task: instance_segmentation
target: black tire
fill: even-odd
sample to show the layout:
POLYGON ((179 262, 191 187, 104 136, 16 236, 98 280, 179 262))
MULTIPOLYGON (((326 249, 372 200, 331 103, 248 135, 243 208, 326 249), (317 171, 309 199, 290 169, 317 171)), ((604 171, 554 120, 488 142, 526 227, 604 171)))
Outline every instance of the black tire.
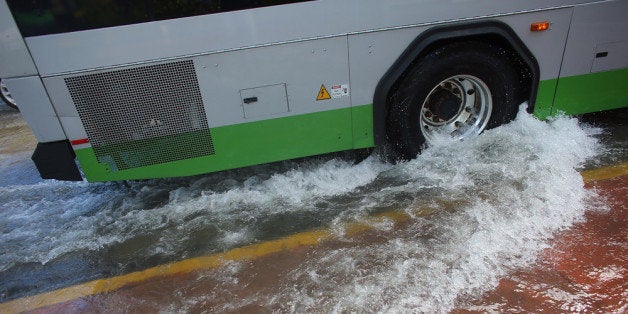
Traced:
POLYGON ((10 94, 6 88, 7 87, 3 84, 1 78, 0 80, 0 97, 5 104, 14 109, 19 110, 14 100, 10 95, 10 94))
POLYGON ((462 140, 469 136, 511 121, 516 115, 518 106, 521 102, 521 88, 518 74, 510 59, 511 53, 501 47, 482 42, 458 42, 436 48, 414 63, 405 73, 389 98, 389 112, 387 120, 387 134, 389 142, 400 159, 413 159, 429 141, 425 140, 440 126, 433 126, 428 123, 439 123, 447 126, 446 132, 456 126, 467 127, 468 134, 455 130, 462 140), (466 94, 473 95, 473 85, 482 90, 488 89, 483 99, 491 99, 491 109, 484 110, 482 115, 478 115, 475 120, 482 119, 481 124, 474 125, 472 119, 478 110, 469 107, 468 102, 481 104, 482 100, 462 100, 471 97, 480 99, 480 96, 456 96, 466 94), (461 115, 456 119, 464 119, 461 109, 466 111, 470 121, 455 122, 455 114, 461 115), (459 88, 450 83, 463 82, 468 79, 466 90, 461 84, 459 88))

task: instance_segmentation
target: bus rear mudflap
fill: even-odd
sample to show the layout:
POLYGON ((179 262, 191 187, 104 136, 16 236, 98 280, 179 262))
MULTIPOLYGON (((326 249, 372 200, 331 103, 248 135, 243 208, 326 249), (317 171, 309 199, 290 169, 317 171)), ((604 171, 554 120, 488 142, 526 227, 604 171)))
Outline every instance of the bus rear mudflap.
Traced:
POLYGON ((40 143, 39 142, 31 158, 38 170, 42 179, 55 179, 65 181, 82 181, 83 179, 81 174, 75 161, 75 154, 69 141, 66 140, 52 142, 40 143))

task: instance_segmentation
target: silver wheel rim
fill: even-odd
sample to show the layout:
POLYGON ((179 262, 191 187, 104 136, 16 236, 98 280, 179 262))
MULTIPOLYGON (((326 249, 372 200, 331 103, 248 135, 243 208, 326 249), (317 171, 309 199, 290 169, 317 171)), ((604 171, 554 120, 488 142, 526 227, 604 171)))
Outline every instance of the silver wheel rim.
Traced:
POLYGON ((420 112, 420 123, 421 131, 427 142, 434 142, 436 138, 448 135, 457 140, 463 140, 477 135, 483 131, 488 123, 493 107, 491 91, 481 79, 471 75, 456 75, 442 81, 431 90, 422 105, 420 112))
POLYGON ((15 101, 8 90, 8 89, 4 83, 0 79, 0 87, 2 95, 2 100, 5 100, 9 102, 9 105, 11 105, 15 107, 17 106, 15 101))

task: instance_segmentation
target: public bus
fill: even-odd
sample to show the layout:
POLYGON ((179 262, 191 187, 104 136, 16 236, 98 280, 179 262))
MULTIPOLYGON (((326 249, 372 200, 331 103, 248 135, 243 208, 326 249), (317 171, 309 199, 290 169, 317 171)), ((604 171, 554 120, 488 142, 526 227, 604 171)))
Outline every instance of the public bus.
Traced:
POLYGON ((572 115, 624 107, 628 104, 628 1, 554 0, 490 0, 478 1, 436 0, 157 0, 135 1, 95 0, 0 0, 0 76, 39 143, 32 157, 42 177, 63 180, 114 181, 186 176, 333 152, 384 147, 399 158, 413 158, 440 133, 463 140, 514 119, 520 104, 528 101, 528 110, 541 119, 561 112, 572 115))

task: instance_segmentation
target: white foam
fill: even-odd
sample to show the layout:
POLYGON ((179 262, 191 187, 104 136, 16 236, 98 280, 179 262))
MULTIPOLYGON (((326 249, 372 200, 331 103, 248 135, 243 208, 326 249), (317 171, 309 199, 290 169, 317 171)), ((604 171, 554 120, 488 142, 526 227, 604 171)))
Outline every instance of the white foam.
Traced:
MULTIPOLYGON (((32 262, 46 264, 68 253, 100 251, 104 248, 123 247, 131 240, 141 238, 145 245, 138 251, 132 246, 122 251, 142 259, 153 256, 178 259, 227 249, 256 241, 281 228, 289 230, 292 224, 300 223, 310 226, 330 220, 339 227, 347 220, 360 219, 373 212, 391 209, 404 209, 414 214, 415 209, 426 206, 436 209, 437 214, 429 219, 417 217, 404 229, 394 232, 397 236, 384 242, 333 250, 328 255, 310 261, 293 272, 277 295, 267 296, 272 308, 283 307, 295 311, 447 311, 461 299, 489 289, 511 269, 529 264, 555 231, 568 227, 583 216, 589 196, 576 169, 600 149, 592 135, 596 130, 580 127, 575 119, 561 117, 547 123, 538 121, 522 110, 516 121, 461 144, 444 141, 435 144, 414 160, 392 166, 371 158, 357 165, 340 160, 314 161, 257 167, 187 179, 158 180, 133 184, 129 189, 113 184, 66 183, 53 181, 0 187, 0 272, 17 265, 32 262), (298 220, 310 216, 305 223, 298 220)), ((376 227, 384 232, 392 230, 390 222, 385 221, 376 227)))
POLYGON ((615 280, 622 279, 624 278, 623 273, 627 272, 624 267, 615 265, 611 265, 601 268, 602 269, 595 268, 587 274, 588 277, 603 282, 615 280))
MULTIPOLYGON (((385 242, 333 250, 328 256, 310 261, 292 273, 280 297, 274 299, 292 311, 389 311, 438 312, 450 310, 461 300, 492 288, 512 269, 528 265, 536 259, 537 252, 547 246, 546 241, 554 232, 568 227, 583 217, 587 200, 592 194, 584 189, 583 181, 576 169, 595 154, 599 146, 588 130, 581 128, 575 119, 561 117, 547 123, 538 121, 522 110, 514 123, 490 131, 461 145, 438 142, 416 159, 395 167, 394 176, 408 178, 403 187, 408 191, 426 189, 441 192, 431 194, 456 205, 453 211, 441 206, 442 212, 429 220, 419 218, 407 228, 395 233, 398 237, 385 242)), ((427 197, 417 196, 410 206, 417 208, 424 202, 432 206, 438 206, 427 197)), ((378 196, 383 200, 388 193, 399 193, 393 189, 383 189, 378 196)))
MULTIPOLYGON (((334 160, 305 162, 290 170, 249 176, 239 181, 229 177, 216 179, 217 175, 184 181, 164 182, 173 186, 162 187, 163 182, 135 183, 129 191, 115 184, 67 183, 48 181, 32 185, 0 187, 0 216, 6 227, 1 235, 0 272, 20 263, 37 262, 44 264, 67 253, 79 251, 94 251, 135 238, 154 234, 155 241, 147 244, 146 252, 168 256, 180 254, 190 233, 215 225, 215 231, 207 233, 205 242, 215 250, 222 250, 249 243, 257 237, 259 232, 251 229, 259 221, 273 215, 279 215, 291 212, 315 212, 317 200, 344 194, 373 181, 382 170, 391 167, 371 159, 354 167, 349 161, 334 160), (204 184, 218 182, 219 189, 201 188, 204 184), (155 206, 148 206, 147 202, 154 198, 163 200, 155 206), (182 182, 190 187, 181 187, 182 182)), ((182 252, 186 255, 200 253, 196 252, 182 252)))

